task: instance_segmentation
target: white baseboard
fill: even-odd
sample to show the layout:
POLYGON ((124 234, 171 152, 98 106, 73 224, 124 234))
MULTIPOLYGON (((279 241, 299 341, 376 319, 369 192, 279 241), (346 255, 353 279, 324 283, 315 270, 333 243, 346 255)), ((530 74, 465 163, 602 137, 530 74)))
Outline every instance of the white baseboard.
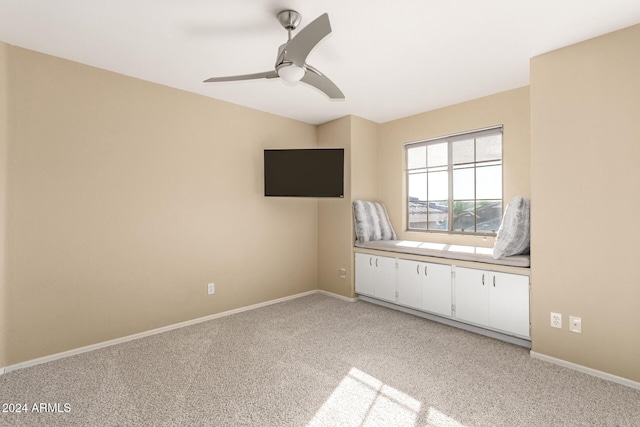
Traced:
POLYGON ((235 314, 283 302, 318 293, 317 289, 260 303, 194 319, 139 333, 107 341, 90 345, 67 351, 31 360, 8 366, 4 368, 0 368, 0 375, 13 371, 68 357, 107 347, 126 342, 146 337, 184 327, 235 314))
POLYGON ((323 290, 316 291, 320 294, 328 296, 349 302, 355 302, 359 300, 359 298, 353 298, 345 297, 345 296, 330 292, 323 290))
POLYGON ((530 352, 531 357, 581 372, 603 379, 607 380, 632 388, 640 390, 640 382, 636 382, 626 378, 621 377, 601 371, 600 371, 567 361, 531 351, 530 352))

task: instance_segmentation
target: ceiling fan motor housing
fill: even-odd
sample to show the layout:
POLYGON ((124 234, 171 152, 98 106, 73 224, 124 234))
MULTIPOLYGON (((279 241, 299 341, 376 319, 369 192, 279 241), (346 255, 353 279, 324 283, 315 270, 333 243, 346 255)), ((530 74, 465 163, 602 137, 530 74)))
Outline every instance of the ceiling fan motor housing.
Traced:
POLYGON ((301 17, 299 13, 293 10, 282 10, 278 15, 278 19, 282 26, 289 31, 295 30, 301 21, 301 17))

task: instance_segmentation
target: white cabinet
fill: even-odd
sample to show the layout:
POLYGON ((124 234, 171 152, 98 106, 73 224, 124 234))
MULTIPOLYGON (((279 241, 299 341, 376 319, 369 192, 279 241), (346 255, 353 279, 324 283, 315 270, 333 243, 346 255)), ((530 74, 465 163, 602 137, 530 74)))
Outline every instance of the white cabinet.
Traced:
POLYGON ((452 316, 452 295, 451 266, 438 264, 427 264, 425 273, 426 275, 423 285, 423 310, 441 315, 448 316, 452 316))
POLYGON ((356 253, 355 262, 355 287, 357 293, 371 296, 388 301, 395 302, 396 298, 397 285, 396 264, 395 258, 356 253))
POLYGON ((529 278, 526 276, 495 272, 493 276, 490 289, 490 317, 489 322, 490 326, 496 329, 514 333, 521 336, 530 337, 529 305, 529 278))
POLYGON ((410 307, 446 316, 451 316, 452 289, 451 286, 451 266, 410 260, 400 259, 398 263, 398 303, 410 307))
POLYGON ((421 272, 421 268, 424 263, 416 261, 400 259, 398 262, 398 303, 410 307, 422 310, 423 286, 423 276, 421 272))
POLYGON ((355 256, 355 291, 359 294, 374 296, 374 289, 375 271, 372 267, 372 257, 366 254, 356 253, 355 256))
POLYGON ((458 319, 477 324, 489 326, 489 289, 487 285, 489 281, 489 272, 485 271, 466 268, 456 268, 455 275, 455 314, 458 319))
POLYGON ((521 339, 529 340, 529 276, 525 275, 490 271, 481 269, 457 267, 453 265, 435 263, 359 253, 355 253, 355 289, 358 294, 397 304, 417 310, 447 318, 439 320, 446 322, 459 321, 521 339))
POLYGON ((455 279, 455 318, 508 333, 529 338, 529 281, 527 276, 466 268, 456 268, 455 279))

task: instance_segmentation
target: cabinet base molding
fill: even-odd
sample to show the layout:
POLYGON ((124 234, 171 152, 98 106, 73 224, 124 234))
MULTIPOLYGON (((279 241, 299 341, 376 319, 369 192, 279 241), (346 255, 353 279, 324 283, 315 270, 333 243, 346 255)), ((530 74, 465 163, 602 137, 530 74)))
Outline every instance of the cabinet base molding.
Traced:
POLYGON ((531 349, 531 342, 525 339, 500 333, 498 332, 472 325, 457 320, 439 316, 402 306, 393 303, 362 295, 358 298, 363 301, 375 304, 400 311, 454 327, 472 332, 520 346, 531 349))

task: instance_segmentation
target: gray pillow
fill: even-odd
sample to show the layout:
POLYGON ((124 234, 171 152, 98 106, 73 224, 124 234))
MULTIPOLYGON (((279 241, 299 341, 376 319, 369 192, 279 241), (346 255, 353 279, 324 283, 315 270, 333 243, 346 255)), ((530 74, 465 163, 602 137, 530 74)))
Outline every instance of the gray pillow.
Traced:
POLYGON ((502 222, 497 233, 492 255, 494 259, 497 259, 520 254, 529 253, 530 243, 530 201, 520 196, 517 196, 509 202, 505 211, 502 222))
POLYGON ((358 242, 363 243, 368 241, 383 240, 396 240, 396 234, 390 222, 386 209, 382 203, 357 200, 353 202, 355 231, 358 242))

